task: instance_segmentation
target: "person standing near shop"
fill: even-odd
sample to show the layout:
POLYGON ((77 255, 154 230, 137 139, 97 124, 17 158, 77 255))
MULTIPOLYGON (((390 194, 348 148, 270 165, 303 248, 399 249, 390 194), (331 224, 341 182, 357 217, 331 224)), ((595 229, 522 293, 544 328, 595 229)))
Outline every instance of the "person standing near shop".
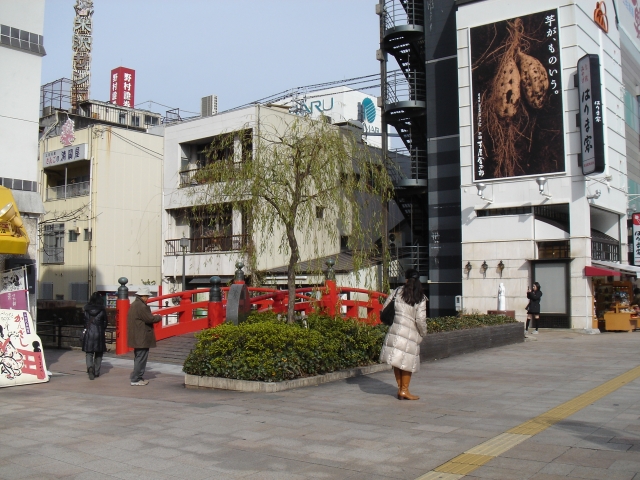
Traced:
POLYGON ((540 311, 540 300, 542 296, 540 285, 538 282, 534 282, 533 287, 531 288, 527 287, 527 298, 530 300, 526 308, 528 314, 527 317, 525 332, 528 333, 529 324, 531 319, 533 319, 532 325, 535 330, 531 333, 538 334, 538 326, 540 311))
POLYGON ((89 302, 84 306, 84 327, 82 343, 82 349, 86 354, 86 358, 87 372, 90 380, 100 376, 100 372, 103 354, 107 350, 106 345, 105 334, 107 326, 107 315, 99 294, 96 292, 91 295, 89 302))
POLYGON ((146 304, 151 294, 148 286, 142 286, 136 293, 136 297, 134 301, 131 305, 128 314, 127 325, 128 347, 134 349, 134 369, 130 376, 131 386, 146 386, 149 382, 143 379, 149 354, 149 348, 156 348, 156 339, 153 324, 160 322, 162 317, 159 315, 152 315, 150 307, 146 304))

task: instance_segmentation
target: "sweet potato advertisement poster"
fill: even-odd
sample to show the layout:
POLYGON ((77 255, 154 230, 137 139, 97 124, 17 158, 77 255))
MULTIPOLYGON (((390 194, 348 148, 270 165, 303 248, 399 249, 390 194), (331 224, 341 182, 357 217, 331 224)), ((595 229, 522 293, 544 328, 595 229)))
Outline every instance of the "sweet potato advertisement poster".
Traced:
POLYGON ((471 62, 472 68, 472 101, 474 124, 474 179, 478 181, 501 178, 534 175, 565 171, 565 159, 563 129, 561 72, 559 31, 557 10, 550 10, 477 27, 470 29, 471 62))

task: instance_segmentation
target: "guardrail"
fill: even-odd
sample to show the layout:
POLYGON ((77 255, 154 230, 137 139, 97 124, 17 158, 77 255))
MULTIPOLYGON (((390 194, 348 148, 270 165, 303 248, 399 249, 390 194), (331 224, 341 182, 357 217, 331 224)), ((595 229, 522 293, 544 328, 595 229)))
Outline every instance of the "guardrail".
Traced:
POLYGON ((85 182, 73 183, 61 186, 47 188, 47 193, 46 200, 50 201, 89 195, 90 182, 85 182))

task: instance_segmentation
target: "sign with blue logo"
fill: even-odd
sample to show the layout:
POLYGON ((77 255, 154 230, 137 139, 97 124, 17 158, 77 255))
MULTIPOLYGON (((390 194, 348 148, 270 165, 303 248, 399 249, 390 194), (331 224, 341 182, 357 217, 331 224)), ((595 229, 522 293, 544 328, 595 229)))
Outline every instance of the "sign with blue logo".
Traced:
POLYGON ((374 123, 376 116, 376 107, 371 99, 367 97, 362 101, 362 105, 364 112, 365 119, 369 123, 374 123))

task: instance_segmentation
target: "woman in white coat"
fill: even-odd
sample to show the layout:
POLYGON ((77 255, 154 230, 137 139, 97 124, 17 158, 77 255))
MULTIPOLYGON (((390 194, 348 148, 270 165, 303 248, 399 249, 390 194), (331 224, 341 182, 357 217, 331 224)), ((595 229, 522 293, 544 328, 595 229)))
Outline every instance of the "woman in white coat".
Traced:
POLYGON ((420 361, 420 344, 423 338, 427 333, 426 318, 426 306, 428 299, 425 295, 419 279, 419 272, 410 268, 405 274, 407 279, 405 285, 397 289, 387 297, 384 307, 395 298, 395 315, 394 320, 385 338, 380 356, 380 362, 392 365, 398 386, 398 399, 419 400, 418 396, 413 395, 408 391, 412 373, 419 371, 420 361))

